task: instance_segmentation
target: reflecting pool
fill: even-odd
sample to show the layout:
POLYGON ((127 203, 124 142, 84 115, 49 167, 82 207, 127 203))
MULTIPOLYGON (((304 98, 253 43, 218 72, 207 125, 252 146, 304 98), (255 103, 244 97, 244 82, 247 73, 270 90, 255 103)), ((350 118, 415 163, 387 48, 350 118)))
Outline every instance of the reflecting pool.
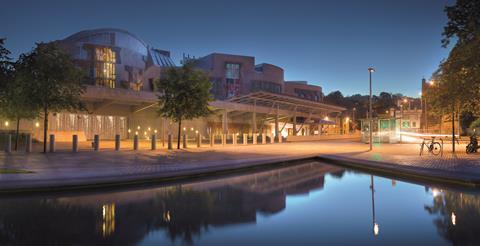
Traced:
POLYGON ((389 244, 402 245, 480 245, 480 195, 475 192, 443 189, 429 185, 420 185, 348 170, 339 167, 317 162, 307 162, 297 165, 220 178, 173 185, 89 193, 52 194, 23 197, 0 197, 0 245, 321 245, 385 245, 389 244))

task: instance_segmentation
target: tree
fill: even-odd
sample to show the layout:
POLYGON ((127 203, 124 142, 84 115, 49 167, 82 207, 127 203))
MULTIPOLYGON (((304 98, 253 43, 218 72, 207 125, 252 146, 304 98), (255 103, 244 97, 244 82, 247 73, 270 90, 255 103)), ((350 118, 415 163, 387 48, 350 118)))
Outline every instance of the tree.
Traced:
POLYGON ((334 91, 328 94, 324 99, 326 103, 334 104, 335 105, 339 105, 343 106, 345 102, 344 103, 344 98, 343 94, 340 91, 336 90, 338 91, 334 91))
POLYGON ((445 11, 448 17, 448 21, 444 29, 442 43, 444 47, 447 47, 452 39, 455 38, 457 39, 457 45, 463 45, 468 43, 477 38, 479 34, 480 30, 480 0, 457 0, 455 5, 446 7, 445 11))
POLYGON ((29 105, 42 111, 44 119, 44 140, 43 152, 46 153, 47 149, 48 117, 50 112, 85 110, 85 106, 80 99, 80 97, 86 89, 82 83, 85 74, 74 63, 70 56, 60 49, 55 41, 48 43, 37 43, 33 51, 29 53, 21 55, 16 66, 16 79, 25 82, 23 84, 28 90, 27 96, 29 105))
POLYGON ((445 11, 449 20, 444 28, 442 44, 446 48, 450 43, 453 38, 456 41, 447 59, 441 62, 439 68, 432 76, 435 82, 435 86, 429 89, 429 93, 426 95, 432 110, 438 113, 451 112, 452 126, 452 137, 455 137, 453 133, 454 129, 453 124, 455 120, 455 112, 458 115, 468 112, 479 115, 480 111, 478 107, 480 100, 480 0, 457 0, 454 6, 446 6, 445 11))
POLYGON ((11 76, 11 79, 8 80, 4 87, 3 96, 3 101, 0 107, 0 116, 5 118, 16 122, 15 139, 14 149, 18 150, 19 133, 20 119, 33 119, 38 117, 38 108, 30 102, 29 94, 28 90, 30 89, 29 85, 24 81, 14 76, 11 76))
POLYGON ((5 92, 4 94, 7 83, 12 79, 13 68, 11 60, 12 59, 8 56, 10 55, 10 51, 4 47, 5 41, 5 39, 0 39, 0 106, 4 104, 5 92))
POLYGON ((159 96, 159 106, 158 113, 163 117, 167 117, 178 123, 178 135, 177 148, 180 149, 181 127, 182 120, 188 120, 209 115, 211 112, 208 106, 209 102, 213 100, 210 91, 211 87, 211 83, 208 79, 207 75, 203 72, 194 68, 192 62, 188 62, 179 68, 171 68, 166 71, 166 76, 156 81, 157 87, 160 93, 159 96))
POLYGON ((433 75, 439 83, 436 91, 452 100, 443 99, 436 96, 433 98, 442 111, 445 107, 456 108, 460 108, 464 111, 472 112, 476 114, 480 114, 480 110, 478 106, 480 102, 480 0, 457 0, 455 5, 446 7, 445 10, 449 20, 444 28, 442 44, 446 48, 454 38, 456 42, 450 53, 448 58, 440 64, 439 70, 433 75))

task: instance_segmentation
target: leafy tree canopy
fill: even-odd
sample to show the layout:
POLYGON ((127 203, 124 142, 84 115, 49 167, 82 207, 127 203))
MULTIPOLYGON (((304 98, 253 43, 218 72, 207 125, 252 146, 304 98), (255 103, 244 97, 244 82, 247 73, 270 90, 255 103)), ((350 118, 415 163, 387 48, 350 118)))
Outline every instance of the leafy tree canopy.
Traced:
POLYGON ((76 66, 70 56, 61 49, 54 41, 50 43, 37 43, 33 51, 29 53, 21 55, 16 65, 16 72, 15 74, 16 80, 21 81, 21 87, 27 91, 28 106, 43 111, 44 123, 44 152, 46 152, 46 147, 48 127, 48 116, 50 112, 70 111, 85 110, 85 106, 79 97, 84 93, 85 88, 82 82, 84 78, 84 72, 76 66))
POLYGON ((431 88, 432 92, 427 94, 434 110, 438 112, 450 112, 453 110, 461 112, 471 112, 477 115, 480 114, 480 109, 478 106, 480 102, 480 0, 458 0, 454 6, 445 7, 449 20, 444 29, 442 44, 446 47, 453 38, 456 42, 450 53, 448 58, 440 64, 439 68, 432 76, 436 83, 435 87, 431 88))
POLYGON ((16 70, 17 78, 25 82, 29 92, 29 97, 32 104, 50 112, 84 110, 85 106, 79 98, 85 90, 85 86, 82 83, 85 74, 74 63, 70 56, 60 49, 54 41, 50 43, 38 43, 33 51, 27 54, 22 54, 17 63, 16 70))
POLYGON ((169 118, 178 123, 178 137, 177 148, 180 148, 180 132, 182 120, 188 120, 209 115, 211 111, 209 108, 209 102, 213 100, 210 90, 212 85, 205 73, 199 70, 195 69, 192 62, 188 62, 179 68, 171 68, 166 71, 166 76, 158 80, 156 84, 159 91, 159 106, 158 113, 163 117, 169 118))
POLYGON ((192 63, 186 63, 182 68, 171 68, 167 70, 165 77, 157 81, 157 87, 160 92, 159 97, 159 104, 160 106, 158 111, 161 116, 169 118, 177 122, 183 120, 187 120, 196 118, 206 116, 211 112, 208 106, 208 103, 213 100, 210 91, 211 87, 211 83, 208 79, 207 75, 203 72, 194 68, 192 63))

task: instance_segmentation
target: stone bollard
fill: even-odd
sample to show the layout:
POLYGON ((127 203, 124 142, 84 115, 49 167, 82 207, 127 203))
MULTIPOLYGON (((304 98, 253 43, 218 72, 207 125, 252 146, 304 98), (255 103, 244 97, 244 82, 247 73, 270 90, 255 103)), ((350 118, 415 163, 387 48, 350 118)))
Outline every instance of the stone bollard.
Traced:
POLYGON ((253 140, 253 144, 257 144, 257 135, 259 134, 254 133, 252 134, 253 140))
POLYGON ((248 134, 243 134, 243 145, 247 145, 248 141, 248 134))
POLYGON ((12 147, 12 138, 11 134, 6 134, 5 147, 5 152, 10 153, 11 153, 12 147))
POLYGON ((172 148, 172 135, 170 134, 168 134, 168 149, 171 150, 172 148))
POLYGON ((120 136, 121 135, 117 134, 115 136, 115 150, 118 151, 120 150, 120 136))
POLYGON ((232 144, 235 145, 237 144, 237 135, 238 134, 234 133, 232 135, 232 144))
POLYGON ((133 150, 138 150, 138 135, 135 135, 133 141, 133 150))
POLYGON ((50 142, 49 140, 50 146, 49 146, 50 148, 50 152, 53 152, 51 153, 55 152, 55 136, 54 134, 50 134, 50 140, 49 138, 50 142))
POLYGON ((183 148, 187 148, 187 138, 186 134, 183 134, 183 148))
POLYGON ((154 133, 151 137, 151 150, 156 150, 157 146, 156 147, 157 141, 157 139, 155 134, 154 133))
POLYGON ((30 153, 32 150, 32 136, 31 134, 27 134, 26 137, 26 142, 25 149, 27 153, 30 153))
POLYGON ((201 146, 201 134, 199 133, 197 133, 197 147, 200 148, 201 146))
POLYGON ((76 152, 74 153, 78 152, 78 135, 73 135, 72 138, 72 152, 76 152))
POLYGON ((266 135, 267 134, 263 133, 262 132, 261 137, 262 144, 266 144, 266 135))
POLYGON ((99 149, 100 142, 99 135, 97 134, 94 135, 94 140, 93 145, 94 151, 98 151, 99 149))

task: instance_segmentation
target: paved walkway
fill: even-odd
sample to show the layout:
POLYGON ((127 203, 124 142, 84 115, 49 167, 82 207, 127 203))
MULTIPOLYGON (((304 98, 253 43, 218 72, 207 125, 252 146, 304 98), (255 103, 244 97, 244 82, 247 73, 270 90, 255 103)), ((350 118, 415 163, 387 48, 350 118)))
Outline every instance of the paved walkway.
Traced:
MULTIPOLYGON (((164 180, 175 177, 182 177, 186 178, 212 172, 217 172, 306 158, 316 157, 321 155, 339 159, 357 160, 363 160, 363 164, 382 162, 395 164, 401 167, 409 166, 420 170, 439 170, 448 172, 454 178, 456 173, 459 178, 465 178, 467 173, 469 178, 480 177, 480 155, 470 155, 460 154, 454 158, 450 153, 445 153, 444 157, 418 156, 419 144, 387 144, 376 146, 374 151, 367 153, 368 145, 356 142, 342 141, 321 141, 317 142, 289 143, 241 146, 189 148, 184 150, 169 151, 162 149, 154 151, 146 150, 137 151, 125 150, 117 152, 110 150, 104 150, 99 152, 87 151, 82 151, 78 153, 63 152, 43 154, 39 153, 23 154, 25 153, 0 154, 0 169, 21 169, 35 172, 28 174, 0 174, 0 191, 13 190, 28 190, 95 185, 105 185, 120 182, 126 183, 148 180, 164 180)), ((465 147, 461 145, 458 149, 461 153, 465 147)))

